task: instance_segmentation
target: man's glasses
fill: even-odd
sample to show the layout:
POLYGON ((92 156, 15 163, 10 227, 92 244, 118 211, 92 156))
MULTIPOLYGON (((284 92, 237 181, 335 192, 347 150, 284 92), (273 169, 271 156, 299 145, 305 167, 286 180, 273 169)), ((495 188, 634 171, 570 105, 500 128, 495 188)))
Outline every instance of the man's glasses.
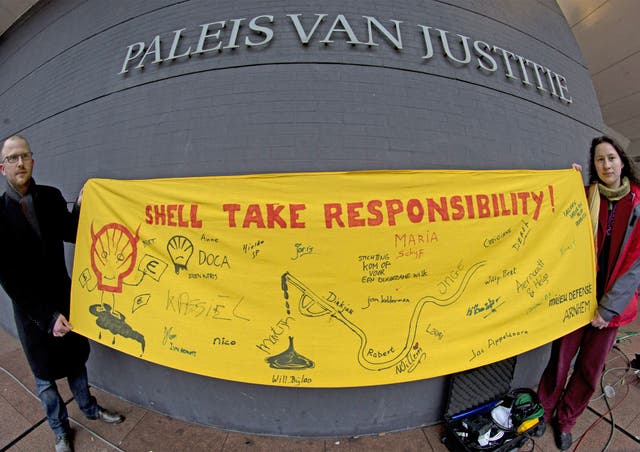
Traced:
POLYGON ((24 153, 20 154, 15 154, 6 156, 2 161, 10 164, 14 164, 17 163, 21 158, 23 163, 27 163, 31 161, 32 159, 32 153, 24 153))

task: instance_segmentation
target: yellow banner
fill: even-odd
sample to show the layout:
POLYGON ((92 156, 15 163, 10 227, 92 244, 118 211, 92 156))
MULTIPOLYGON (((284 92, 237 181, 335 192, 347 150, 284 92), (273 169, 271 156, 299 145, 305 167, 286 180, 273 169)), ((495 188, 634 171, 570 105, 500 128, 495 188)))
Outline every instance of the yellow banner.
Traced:
POLYGON ((74 261, 71 320, 77 332, 125 353, 173 368, 224 379, 268 385, 306 387, 350 387, 404 382, 448 374, 494 362, 540 346, 587 323, 596 309, 593 241, 581 176, 574 170, 546 171, 393 171, 338 173, 279 174, 128 181, 92 179, 85 186, 74 261))

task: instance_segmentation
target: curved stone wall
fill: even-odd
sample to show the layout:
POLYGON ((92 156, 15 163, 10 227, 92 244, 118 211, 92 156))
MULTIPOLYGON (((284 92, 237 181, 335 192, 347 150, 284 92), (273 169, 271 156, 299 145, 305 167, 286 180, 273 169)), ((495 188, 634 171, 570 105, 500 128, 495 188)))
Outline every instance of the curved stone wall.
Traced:
MULTIPOLYGON (((590 139, 602 129, 602 121, 591 80, 577 45, 555 0, 531 2, 462 0, 326 1, 256 0, 127 1, 71 0, 63 2, 42 1, 0 38, 0 139, 19 132, 30 139, 37 163, 35 173, 38 182, 59 186, 69 200, 74 199, 87 177, 144 178, 276 172, 361 170, 369 169, 514 168, 542 169, 568 167, 571 162, 584 162, 590 139)), ((404 429, 437 422, 442 418, 448 379, 442 378, 387 386, 337 390, 262 387, 212 379, 164 368, 94 345, 89 371, 93 384, 139 404, 179 418, 233 430, 280 435, 319 436, 356 435, 404 429)), ((545 349, 519 356, 514 385, 534 385, 545 361, 545 349)), ((10 304, 4 294, 0 303, 1 325, 14 332, 10 304)))

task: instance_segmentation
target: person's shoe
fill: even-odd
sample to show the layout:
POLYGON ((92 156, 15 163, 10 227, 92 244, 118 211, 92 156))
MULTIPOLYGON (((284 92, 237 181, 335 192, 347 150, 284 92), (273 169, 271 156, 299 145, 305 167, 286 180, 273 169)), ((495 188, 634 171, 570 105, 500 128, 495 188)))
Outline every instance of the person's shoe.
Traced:
POLYGON ((572 443, 572 434, 569 432, 558 432, 558 433, 555 438, 556 446, 561 450, 566 450, 570 448, 572 443))
POLYGON ((72 446, 71 439, 69 434, 64 434, 56 436, 55 444, 55 452, 73 452, 72 446))
POLYGON ((537 437, 541 437, 545 434, 547 426, 547 425, 544 419, 540 418, 539 422, 534 431, 533 432, 533 436, 537 437))
POLYGON ((98 419, 106 423, 113 424, 120 423, 124 421, 124 416, 118 413, 107 410, 99 406, 98 415, 95 419, 98 419))

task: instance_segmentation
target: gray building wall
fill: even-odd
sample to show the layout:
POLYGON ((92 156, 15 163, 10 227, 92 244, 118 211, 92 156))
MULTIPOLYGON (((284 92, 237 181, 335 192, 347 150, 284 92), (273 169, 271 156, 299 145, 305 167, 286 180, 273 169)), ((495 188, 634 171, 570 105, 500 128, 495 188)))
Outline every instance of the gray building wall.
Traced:
MULTIPOLYGON (((57 185, 71 202, 90 176, 123 179, 276 172, 364 170, 373 169, 427 169, 566 168, 573 162, 585 163, 589 141, 602 130, 602 119, 590 78, 573 35, 555 1, 476 0, 312 1, 272 0, 177 1, 161 0, 43 0, 0 38, 0 139, 19 132, 30 140, 36 163, 35 176, 39 183, 57 185), (469 64, 459 64, 444 56, 435 28, 450 32, 453 55, 464 55, 458 34, 517 53, 565 77, 571 104, 522 82, 522 76, 508 79, 499 56, 494 53, 498 68, 492 73, 478 68, 477 53, 469 64), (122 73, 128 46, 143 41, 148 48, 158 34, 162 59, 167 59, 176 30, 183 29, 175 54, 196 48, 202 24, 227 21, 219 36, 223 47, 228 45, 239 18, 238 46, 155 64, 153 52, 145 58, 144 70, 134 68, 138 58, 122 73), (341 13, 361 42, 368 41, 367 16, 374 17, 393 32, 393 20, 402 21, 402 50, 380 33, 374 32, 375 45, 351 44, 346 32, 333 32, 331 43, 321 43, 341 13), (271 14, 273 37, 267 44, 250 47, 243 42, 264 40, 266 35, 250 31, 250 19, 271 14), (300 14, 305 30, 310 31, 318 14, 328 14, 305 46, 287 14, 300 14), (425 42, 418 25, 431 27, 434 56, 425 60, 425 42)), ((179 418, 233 430, 280 435, 311 436, 360 435, 433 424, 443 418, 448 377, 387 386, 340 389, 294 389, 242 384, 189 374, 158 366, 94 344, 89 364, 91 383, 136 403, 179 418)), ((513 386, 534 386, 549 354, 546 347, 519 356, 513 386)), ((0 326, 14 332, 10 302, 3 292, 0 298, 0 326)), ((213 48, 218 39, 210 37, 206 45, 213 48)))

